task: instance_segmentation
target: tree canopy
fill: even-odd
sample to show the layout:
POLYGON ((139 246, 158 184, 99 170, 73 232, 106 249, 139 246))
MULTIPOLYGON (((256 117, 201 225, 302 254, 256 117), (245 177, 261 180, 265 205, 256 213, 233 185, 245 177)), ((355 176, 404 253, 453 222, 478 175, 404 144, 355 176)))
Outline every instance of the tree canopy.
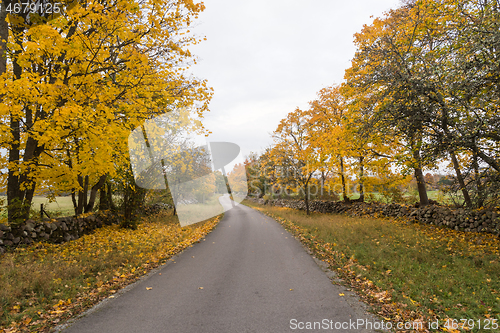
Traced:
MULTIPOLYGON (((194 78, 185 70, 196 60, 189 50, 189 46, 198 43, 200 39, 190 34, 188 29, 199 13, 204 10, 204 4, 186 0, 125 1, 121 0, 105 1, 98 0, 74 3, 67 2, 60 15, 42 24, 28 25, 22 15, 6 14, 8 37, 3 47, 5 69, 0 78, 0 146, 7 149, 7 153, 1 155, 1 166, 9 172, 2 175, 2 184, 7 190, 9 213, 9 222, 27 218, 35 189, 49 186, 56 194, 65 191, 79 194, 80 201, 90 189, 93 196, 109 177, 117 175, 117 171, 129 165, 127 139, 130 131, 155 116, 179 108, 191 107, 195 116, 201 116, 206 110, 212 93, 205 81, 194 78)), ((89 210, 94 203, 90 200, 80 210, 89 210)))

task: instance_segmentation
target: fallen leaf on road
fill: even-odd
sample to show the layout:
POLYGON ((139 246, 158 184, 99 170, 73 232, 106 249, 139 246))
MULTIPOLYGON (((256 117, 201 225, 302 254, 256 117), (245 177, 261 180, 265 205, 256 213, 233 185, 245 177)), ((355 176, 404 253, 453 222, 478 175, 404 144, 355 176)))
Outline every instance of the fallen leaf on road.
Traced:
POLYGON ((345 294, 343 293, 339 293, 339 296, 345 296, 345 294))
POLYGON ((199 287, 199 289, 203 289, 203 287, 199 287))
POLYGON ((146 287, 146 290, 152 290, 152 287, 146 287))

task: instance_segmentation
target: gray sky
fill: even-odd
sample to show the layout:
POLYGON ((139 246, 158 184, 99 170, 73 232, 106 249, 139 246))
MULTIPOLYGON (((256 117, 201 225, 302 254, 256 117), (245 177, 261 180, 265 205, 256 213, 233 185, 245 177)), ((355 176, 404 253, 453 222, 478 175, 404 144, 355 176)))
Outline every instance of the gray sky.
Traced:
POLYGON ((260 152, 272 143, 270 133, 276 129, 280 120, 297 107, 307 109, 309 101, 314 100, 319 90, 335 83, 341 83, 355 51, 353 43, 353 34, 361 31, 364 24, 369 24, 387 10, 398 6, 400 0, 355 0, 351 1, 323 0, 295 1, 291 0, 204 0, 206 9, 200 16, 193 31, 199 36, 206 36, 207 40, 189 49, 200 59, 192 69, 194 75, 208 80, 208 85, 214 88, 214 96, 210 105, 210 112, 206 114, 204 124, 213 134, 210 139, 217 141, 229 141, 239 144, 245 156, 251 151, 260 152))

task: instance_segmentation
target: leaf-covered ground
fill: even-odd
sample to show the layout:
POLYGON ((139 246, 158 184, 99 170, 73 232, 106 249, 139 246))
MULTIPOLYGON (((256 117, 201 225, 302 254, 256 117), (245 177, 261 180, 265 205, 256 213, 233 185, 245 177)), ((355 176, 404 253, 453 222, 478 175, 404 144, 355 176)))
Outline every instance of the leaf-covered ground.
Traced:
MULTIPOLYGON (((249 202, 245 203, 274 218, 290 231, 320 259, 328 263, 333 270, 368 303, 383 320, 393 323, 410 323, 416 327, 421 323, 424 329, 419 331, 429 331, 428 325, 438 320, 439 331, 456 332, 462 331, 487 332, 500 331, 500 239, 492 234, 462 232, 428 225, 410 224, 403 220, 366 218, 352 218, 347 216, 323 214, 312 214, 308 217, 304 212, 285 208, 262 206, 249 202)), ((412 329, 401 329, 400 332, 417 331, 412 329)))
POLYGON ((191 245, 199 241, 217 225, 220 216, 206 221, 182 228, 175 217, 166 212, 154 217, 144 219, 137 230, 122 229, 117 226, 107 226, 77 240, 57 245, 44 243, 40 243, 5 254, 0 257, 0 331, 5 333, 10 332, 45 332, 67 319, 81 313, 104 298, 109 297, 123 287, 129 284, 191 245))

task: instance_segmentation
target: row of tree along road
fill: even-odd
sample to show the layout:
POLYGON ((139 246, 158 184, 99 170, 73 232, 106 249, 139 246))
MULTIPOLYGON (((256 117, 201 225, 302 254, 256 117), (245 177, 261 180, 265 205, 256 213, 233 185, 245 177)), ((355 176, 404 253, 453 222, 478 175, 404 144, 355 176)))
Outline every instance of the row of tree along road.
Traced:
POLYGON ((259 196, 300 196, 306 199, 306 207, 313 188, 321 188, 321 193, 335 193, 347 200, 349 183, 355 183, 360 202, 365 200, 367 192, 385 192, 396 201, 404 199, 404 189, 413 178, 416 182, 419 205, 424 206, 429 204, 424 171, 440 168, 448 169, 447 190, 450 194, 459 194, 463 205, 469 208, 499 207, 500 197, 500 2, 487 0, 408 0, 396 9, 389 11, 354 36, 357 49, 350 68, 346 69, 343 83, 322 89, 307 110, 296 109, 283 119, 274 133, 275 144, 260 156, 254 155, 247 160, 250 193, 259 196))

